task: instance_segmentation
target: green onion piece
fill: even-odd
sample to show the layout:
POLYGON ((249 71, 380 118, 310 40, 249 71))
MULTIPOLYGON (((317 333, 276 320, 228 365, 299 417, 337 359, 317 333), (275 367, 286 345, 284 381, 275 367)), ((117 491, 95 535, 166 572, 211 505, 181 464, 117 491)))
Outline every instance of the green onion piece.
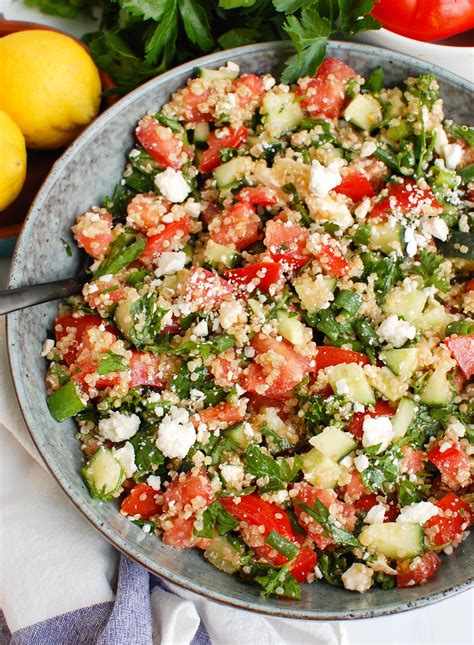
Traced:
POLYGON ((350 314, 353 315, 358 311, 361 306, 362 302, 362 297, 358 294, 349 290, 340 290, 335 299, 335 305, 340 308, 343 309, 350 314))
POLYGON ((473 163, 457 171, 459 175, 462 179, 465 184, 467 184, 473 181, 474 181, 474 163, 473 163))
POLYGON ((265 542, 270 546, 276 550, 282 555, 292 561, 297 555, 299 551, 299 546, 289 541, 280 534, 273 529, 265 538, 265 542))
POLYGON ((61 422, 75 415, 87 407, 86 406, 81 399, 73 381, 68 381, 67 383, 48 397, 48 407, 52 416, 57 422, 61 422))
POLYGON ((103 260, 94 274, 95 279, 104 275, 114 274, 130 264, 140 255, 145 248, 147 240, 143 237, 138 237, 129 231, 124 231, 112 242, 109 255, 103 260))
POLYGON ((455 335, 453 334, 462 335, 467 335, 474 334, 474 321, 456 321, 448 324, 445 332, 446 336, 455 335))

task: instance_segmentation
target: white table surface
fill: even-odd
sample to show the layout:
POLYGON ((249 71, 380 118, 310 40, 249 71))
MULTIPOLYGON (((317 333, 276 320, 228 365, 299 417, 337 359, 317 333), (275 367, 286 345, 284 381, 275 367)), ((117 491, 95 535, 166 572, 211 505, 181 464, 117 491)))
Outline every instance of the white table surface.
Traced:
MULTIPOLYGON (((435 605, 394 616, 365 620, 353 621, 345 623, 347 634, 347 645, 472 645, 474 641, 474 590, 470 590, 435 605)), ((38 22, 59 28, 77 36, 94 29, 94 22, 87 19, 79 19, 73 21, 47 16, 11 0, 0 0, 0 11, 5 18, 38 22)), ((4 288, 6 284, 10 260, 0 257, 0 288, 4 288)), ((460 65, 459 74, 465 62, 459 61, 460 65)), ((472 70, 466 75, 471 76, 472 70)))

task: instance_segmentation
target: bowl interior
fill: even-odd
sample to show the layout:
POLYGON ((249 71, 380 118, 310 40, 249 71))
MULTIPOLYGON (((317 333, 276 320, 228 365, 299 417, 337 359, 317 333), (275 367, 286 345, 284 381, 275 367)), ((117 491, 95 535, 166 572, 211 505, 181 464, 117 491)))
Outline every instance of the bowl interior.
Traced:
MULTIPOLYGON (((474 560, 473 541, 466 541, 451 557, 445 558, 440 574, 423 587, 389 591, 377 589, 363 595, 355 594, 324 584, 305 585, 301 602, 295 603, 276 599, 262 600, 257 590, 215 569, 205 561, 197 550, 177 550, 164 546, 158 538, 149 537, 118 513, 114 504, 104 504, 91 499, 79 475, 82 454, 72 421, 59 425, 54 422, 47 409, 44 386, 45 361, 41 357, 41 345, 54 320, 57 303, 50 303, 8 315, 8 337, 10 361, 19 401, 28 427, 47 464, 63 489, 89 520, 118 548, 168 580, 213 599, 256 611, 296 618, 335 619, 360 618, 402 611, 438 600, 466 588, 472 580, 474 560)), ((31 208, 15 252, 10 281, 11 287, 49 281, 74 274, 80 263, 80 256, 71 240, 70 227, 76 216, 112 192, 125 164, 124 153, 133 145, 133 129, 139 118, 149 110, 158 110, 174 91, 186 82, 195 66, 220 66, 230 59, 238 63, 243 71, 278 75, 291 47, 285 43, 266 43, 211 55, 197 62, 184 65, 147 83, 130 94, 96 120, 76 141, 56 164, 31 208), (60 237, 70 241, 74 251, 71 258, 66 255, 60 237)), ((328 51, 365 74, 379 64, 383 66, 388 84, 400 83, 408 76, 433 70, 431 66, 405 56, 364 45, 332 43, 328 51)), ((466 82, 436 68, 449 116, 463 123, 469 122, 470 88, 466 82)))

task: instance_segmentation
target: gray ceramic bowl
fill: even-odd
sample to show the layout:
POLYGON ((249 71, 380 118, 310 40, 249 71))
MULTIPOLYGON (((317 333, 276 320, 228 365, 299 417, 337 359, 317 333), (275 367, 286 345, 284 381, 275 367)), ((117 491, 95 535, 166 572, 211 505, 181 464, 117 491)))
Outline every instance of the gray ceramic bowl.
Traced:
MULTIPOLYGON (((328 620, 370 617, 394 613, 429 604, 465 589, 472 583, 474 567, 474 541, 466 541, 450 558, 445 558, 439 574, 425 586, 393 591, 375 590, 363 595, 352 593, 324 584, 306 585, 300 602, 260 599, 257 589, 221 572, 209 565, 196 549, 179 551, 164 545, 154 536, 143 540, 143 532, 119 514, 114 505, 91 500, 79 473, 82 456, 73 421, 59 425, 52 420, 46 405, 44 383, 45 361, 41 357, 41 345, 54 320, 57 303, 50 303, 8 316, 8 342, 11 367, 20 405, 34 441, 54 476, 67 495, 100 532, 119 549, 167 580, 214 600, 250 610, 279 616, 328 620)), ((53 280, 74 274, 80 262, 80 255, 75 251, 70 259, 65 253, 60 238, 72 241, 69 229, 76 215, 111 193, 122 172, 125 152, 132 146, 134 126, 139 118, 150 109, 156 110, 169 99, 169 94, 184 84, 196 65, 218 67, 231 58, 246 72, 278 74, 291 49, 290 44, 266 43, 214 54, 181 66, 143 85, 104 113, 80 136, 55 165, 32 206, 14 255, 10 283, 14 287, 53 280)), ((471 89, 467 83, 447 72, 402 55, 377 48, 358 44, 331 43, 328 54, 338 57, 363 74, 378 64, 383 66, 388 84, 400 83, 408 76, 428 71, 435 73, 440 80, 449 116, 468 123, 471 89)))

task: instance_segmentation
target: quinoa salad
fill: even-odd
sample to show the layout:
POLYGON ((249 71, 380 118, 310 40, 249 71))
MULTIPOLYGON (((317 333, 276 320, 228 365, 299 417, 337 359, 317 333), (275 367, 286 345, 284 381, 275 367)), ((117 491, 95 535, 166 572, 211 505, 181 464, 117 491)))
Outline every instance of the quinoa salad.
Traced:
POLYGON ((380 66, 364 78, 340 60, 328 58, 313 78, 307 77, 288 87, 269 75, 245 74, 232 62, 217 70, 201 69, 159 109, 154 107, 138 122, 122 178, 112 196, 78 216, 72 229, 76 242, 92 259, 83 293, 60 304, 53 332, 44 345, 48 406, 56 422, 74 417, 84 456, 81 474, 92 498, 112 504, 149 537, 177 549, 197 547, 210 564, 258 587, 265 597, 301 598, 301 583, 334 584, 354 592, 420 585, 442 574, 442 562, 468 535, 473 513, 474 244, 474 129, 445 118, 437 80, 429 74, 407 79, 401 87, 386 88, 380 66))

